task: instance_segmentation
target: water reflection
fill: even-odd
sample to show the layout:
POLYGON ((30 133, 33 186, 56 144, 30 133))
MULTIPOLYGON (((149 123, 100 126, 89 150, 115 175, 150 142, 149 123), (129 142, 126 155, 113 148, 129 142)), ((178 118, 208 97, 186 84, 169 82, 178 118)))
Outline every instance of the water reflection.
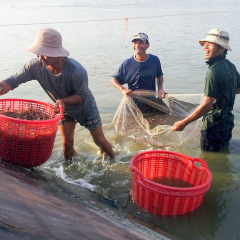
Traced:
MULTIPOLYGON (((202 93, 203 89, 206 67, 202 58, 202 51, 197 40, 212 27, 222 27, 231 33, 231 45, 234 50, 228 56, 236 65, 240 67, 239 54, 239 25, 237 20, 239 16, 239 11, 219 11, 219 9, 229 9, 234 5, 235 10, 239 8, 239 2, 235 0, 231 3, 224 1, 208 1, 204 6, 202 1, 150 1, 147 11, 145 1, 131 1, 139 4, 132 4, 128 1, 121 1, 114 3, 93 0, 87 2, 94 8, 31 8, 26 12, 26 8, 14 8, 4 9, 1 16, 2 24, 31 23, 41 23, 43 10, 48 18, 45 22, 52 22, 51 26, 65 33, 65 43, 72 56, 81 62, 88 71, 89 75, 89 85, 97 100, 107 136, 113 145, 117 154, 116 162, 109 165, 101 159, 96 158, 97 150, 91 145, 92 141, 91 136, 86 131, 79 127, 77 131, 76 148, 82 154, 71 162, 65 162, 61 156, 61 138, 57 136, 52 158, 41 168, 46 172, 50 172, 69 182, 79 185, 79 192, 84 187, 115 203, 120 208, 131 213, 144 221, 155 230, 163 229, 180 236, 183 240, 208 239, 239 239, 240 233, 239 207, 240 195, 240 163, 239 159, 240 151, 240 120, 238 110, 235 110, 235 127, 233 133, 237 141, 231 140, 230 149, 230 154, 226 151, 222 153, 214 153, 200 152, 199 138, 186 143, 182 146, 170 150, 178 152, 194 157, 198 156, 206 161, 213 175, 212 185, 208 193, 204 197, 203 203, 196 211, 183 216, 173 217, 153 216, 136 207, 131 199, 131 174, 129 170, 129 163, 132 156, 143 150, 148 150, 154 148, 146 143, 141 144, 123 138, 117 135, 111 125, 112 118, 122 96, 120 92, 113 90, 109 82, 109 78, 123 60, 131 55, 131 44, 130 39, 125 49, 125 39, 127 35, 129 40, 137 25, 151 36, 151 52, 160 56, 163 65, 166 78, 165 87, 170 93, 202 93), (125 20, 100 22, 85 22, 87 20, 130 17, 128 24, 128 32, 125 31, 125 20), (61 22, 64 15, 66 21, 84 20, 80 23, 57 24, 53 22, 61 22), (114 4, 124 6, 124 9, 99 9, 97 7, 107 6, 111 8, 114 4), (202 13, 202 7, 211 9, 211 14, 202 13), (168 13, 162 11, 160 15, 158 8, 168 9, 168 13), (161 18, 137 18, 158 15, 161 18), (184 81, 179 81, 179 76, 183 76, 184 81), (156 29, 160 30, 161 34, 156 34, 156 29), (191 14, 198 11, 201 15, 191 14), (161 17, 163 15, 170 15, 167 17, 161 17), (76 27, 80 31, 75 31, 76 27)), ((1 74, 3 79, 18 70, 32 55, 23 49, 31 41, 28 32, 32 34, 41 26, 34 25, 1 27, 2 58, 1 74)), ((50 102, 35 82, 31 82, 10 93, 7 97, 12 98, 27 98, 50 102)), ((239 96, 237 96, 235 105, 239 107, 239 96)), ((73 0, 65 1, 70 5, 73 0)), ((20 2, 30 3, 24 0, 20 2)))
POLYGON ((96 151, 84 155, 84 152, 70 162, 66 162, 60 157, 46 164, 44 168, 55 172, 59 176, 65 180, 86 188, 96 193, 104 202, 127 212, 144 222, 151 228, 156 231, 164 230, 176 235, 185 240, 226 239, 237 239, 238 229, 238 216, 240 193, 240 189, 239 185, 240 181, 239 174, 240 167, 239 158, 239 151, 235 150, 239 147, 239 142, 231 141, 230 148, 225 148, 221 153, 204 152, 199 150, 199 139, 187 144, 187 146, 178 149, 178 152, 182 152, 187 155, 194 157, 198 156, 205 161, 206 161, 213 177, 210 189, 204 196, 203 203, 199 208, 191 213, 181 216, 169 217, 152 215, 137 207, 132 200, 131 195, 131 174, 129 170, 129 164, 131 159, 135 153, 141 151, 138 149, 150 148, 150 146, 146 146, 123 139, 120 137, 116 140, 119 144, 116 159, 111 163, 102 158, 96 157, 96 151))
POLYGON ((231 198, 228 193, 229 186, 233 183, 232 173, 231 168, 228 157, 229 153, 229 148, 227 147, 220 153, 209 153, 203 151, 199 157, 207 162, 209 168, 212 173, 212 180, 211 187, 209 191, 204 198, 204 213, 202 217, 205 224, 201 228, 202 236, 208 236, 213 238, 216 237, 216 233, 224 220, 227 218, 227 204, 231 203, 231 198))
MULTIPOLYGON (((232 188, 233 178, 231 167, 228 156, 229 154, 229 149, 224 149, 224 152, 219 153, 201 152, 199 157, 206 161, 210 170, 212 173, 212 181, 210 189, 204 196, 203 203, 199 208, 191 213, 180 216, 170 217, 160 216, 156 216, 147 213, 135 206, 135 216, 150 224, 154 228, 164 229, 165 231, 173 233, 185 240, 216 239, 234 239, 234 235, 236 236, 237 229, 233 229, 232 238, 224 236, 219 230, 222 225, 225 224, 228 217, 228 207, 232 202, 232 196, 228 190, 232 188)), ((130 204, 128 208, 134 208, 134 206, 130 204)))

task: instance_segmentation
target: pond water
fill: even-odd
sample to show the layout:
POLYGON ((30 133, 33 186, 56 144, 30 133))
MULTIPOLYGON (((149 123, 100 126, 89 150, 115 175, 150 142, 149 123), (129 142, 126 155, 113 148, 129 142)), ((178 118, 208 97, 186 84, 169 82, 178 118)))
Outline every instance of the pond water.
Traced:
MULTIPOLYGON (((55 0, 21 0, 0 0, 0 27, 1 31, 0 44, 1 48, 0 61, 1 65, 0 70, 1 80, 18 71, 24 63, 35 56, 23 49, 34 42, 37 33, 40 28, 49 27, 57 29, 62 34, 64 47, 70 52, 70 57, 76 59, 87 69, 89 77, 89 86, 95 96, 102 120, 104 133, 113 146, 116 156, 112 162, 99 156, 98 149, 94 144, 88 131, 81 126, 77 127, 75 137, 75 148, 80 154, 70 162, 65 161, 62 156, 61 137, 57 134, 52 156, 39 170, 56 175, 68 182, 79 185, 79 190, 86 188, 100 195, 122 210, 134 215, 153 229, 160 228, 185 240, 203 240, 208 239, 227 240, 240 238, 239 221, 240 205, 240 113, 239 109, 240 97, 237 95, 234 109, 235 125, 231 142, 229 148, 220 153, 211 153, 201 152, 198 138, 177 147, 167 147, 163 149, 182 153, 192 157, 199 157, 206 161, 213 176, 211 187, 206 195, 200 208, 189 214, 175 217, 153 216, 136 207, 131 199, 131 172, 129 171, 130 161, 133 156, 143 150, 159 149, 158 147, 124 138, 117 134, 111 123, 122 97, 121 93, 112 86, 109 81, 111 76, 117 69, 121 62, 133 54, 131 43, 131 38, 134 33, 143 32, 149 34, 150 44, 149 52, 158 56, 161 61, 165 80, 164 85, 165 92, 179 94, 199 94, 203 92, 205 75, 207 70, 202 50, 197 40, 205 37, 209 30, 213 28, 222 28, 230 33, 230 45, 233 51, 228 53, 227 57, 240 71, 239 44, 240 33, 239 20, 240 3, 236 0, 225 1, 221 0, 204 1, 174 0, 136 0, 102 1, 90 0, 85 3, 74 0, 59 1, 55 0)), ((18 89, 0 98, 27 98, 52 103, 36 81, 21 85, 18 89)))

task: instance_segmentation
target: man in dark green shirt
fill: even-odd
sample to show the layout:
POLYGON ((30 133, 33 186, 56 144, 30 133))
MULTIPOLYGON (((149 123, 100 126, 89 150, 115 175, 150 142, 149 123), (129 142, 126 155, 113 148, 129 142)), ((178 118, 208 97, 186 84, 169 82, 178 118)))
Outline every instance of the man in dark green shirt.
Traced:
POLYGON ((220 151, 222 147, 228 144, 232 136, 232 130, 234 126, 234 117, 232 113, 236 93, 240 93, 240 76, 234 65, 228 60, 226 58, 227 51, 232 49, 229 46, 229 37, 228 33, 219 29, 211 29, 206 38, 199 41, 200 45, 203 45, 204 57, 209 61, 206 62, 209 66, 205 81, 204 99, 197 109, 184 119, 175 123, 172 128, 172 131, 181 131, 190 123, 202 117, 203 117, 203 121, 201 135, 201 149, 208 151, 220 151))

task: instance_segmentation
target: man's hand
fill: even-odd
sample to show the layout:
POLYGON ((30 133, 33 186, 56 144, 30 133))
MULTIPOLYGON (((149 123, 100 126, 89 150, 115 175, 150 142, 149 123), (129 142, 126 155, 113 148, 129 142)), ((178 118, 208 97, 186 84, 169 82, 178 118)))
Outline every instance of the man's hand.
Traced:
POLYGON ((171 129, 173 131, 180 131, 184 130, 184 129, 186 126, 185 121, 181 120, 183 121, 179 121, 175 122, 171 129))
POLYGON ((59 109, 59 107, 62 107, 64 111, 65 106, 63 101, 60 99, 58 99, 55 104, 54 112, 57 114, 60 112, 59 109))
POLYGON ((163 90, 158 90, 158 98, 161 99, 165 97, 165 91, 163 90))
POLYGON ((132 91, 131 89, 127 89, 119 83, 117 79, 113 78, 110 80, 110 82, 113 86, 121 91, 124 95, 129 97, 132 96, 132 91))
POLYGON ((215 98, 209 97, 208 96, 204 96, 202 103, 188 116, 184 119, 180 121, 176 122, 175 123, 172 127, 171 130, 174 131, 181 131, 190 123, 197 120, 198 119, 205 115, 212 107, 215 100, 215 98))
POLYGON ((132 96, 132 91, 133 90, 124 88, 122 91, 123 94, 129 97, 132 96))
POLYGON ((4 80, 0 82, 0 95, 3 95, 7 93, 11 90, 11 86, 5 81, 4 80))

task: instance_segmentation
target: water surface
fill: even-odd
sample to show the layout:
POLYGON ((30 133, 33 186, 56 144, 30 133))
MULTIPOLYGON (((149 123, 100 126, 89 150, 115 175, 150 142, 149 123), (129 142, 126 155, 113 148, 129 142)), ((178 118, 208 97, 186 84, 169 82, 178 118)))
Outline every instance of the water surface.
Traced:
MULTIPOLYGON (((203 92, 205 76, 207 69, 198 40, 205 37, 210 28, 222 28, 230 33, 230 45, 233 50, 226 55, 236 66, 240 71, 239 44, 240 33, 239 20, 240 3, 236 0, 227 1, 219 0, 206 1, 172 0, 165 1, 153 0, 149 1, 139 0, 102 1, 92 0, 84 3, 74 0, 63 1, 32 0, 14 1, 0 0, 0 27, 1 31, 0 44, 1 48, 0 61, 1 65, 0 72, 3 79, 19 70, 25 62, 35 56, 24 49, 28 45, 32 44, 39 29, 45 27, 51 27, 60 31, 63 37, 63 46, 70 51, 70 57, 75 58, 87 69, 89 77, 89 86, 96 99, 102 119, 105 134, 113 146, 116 156, 115 160, 110 162, 103 158, 99 157, 97 148, 94 144, 87 130, 80 126, 76 127, 75 146, 80 155, 70 162, 64 160, 61 153, 61 138, 58 132, 51 159, 38 169, 56 175, 68 182, 79 185, 79 192, 83 187, 95 192, 119 208, 136 216, 142 221, 148 223, 150 228, 159 228, 171 233, 185 240, 196 240, 215 239, 220 240, 239 239, 240 233, 239 227, 240 173, 240 113, 239 109, 240 97, 237 96, 234 110, 235 120, 235 126, 231 143, 229 148, 220 153, 209 153, 201 152, 198 138, 179 147, 171 148, 167 146, 163 149, 179 152, 194 157, 200 157, 206 161, 213 175, 211 188, 204 198, 203 204, 194 212, 183 216, 173 217, 153 216, 136 207, 131 199, 131 174, 129 170, 129 164, 132 157, 143 150, 159 149, 158 147, 136 142, 122 137, 117 134, 111 123, 114 115, 123 95, 111 86, 109 82, 111 76, 117 69, 123 60, 132 55, 131 36, 137 32, 144 32, 148 34, 150 39, 149 53, 157 55, 161 60, 165 80, 164 87, 166 92, 180 94, 190 93, 199 94, 203 92)), ((52 102, 35 81, 31 81, 1 98, 26 98, 48 102, 52 102)))

